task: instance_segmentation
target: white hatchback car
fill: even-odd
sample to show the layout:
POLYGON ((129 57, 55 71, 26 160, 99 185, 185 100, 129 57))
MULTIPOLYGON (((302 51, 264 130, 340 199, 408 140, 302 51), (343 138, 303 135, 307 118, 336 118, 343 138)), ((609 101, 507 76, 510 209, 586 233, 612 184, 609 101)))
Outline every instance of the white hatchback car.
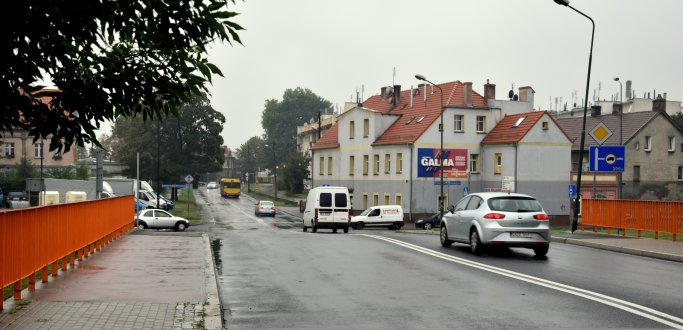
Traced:
POLYGON ((449 246, 454 242, 468 243, 472 252, 480 253, 485 245, 498 245, 512 247, 521 247, 533 249, 537 256, 545 256, 548 252, 550 239, 549 218, 538 201, 531 196, 515 193, 487 192, 485 193, 472 193, 460 200, 455 206, 450 208, 451 213, 445 214, 441 222, 440 237, 441 245, 445 247, 449 246))
POLYGON ((177 231, 183 231, 189 227, 189 222, 187 219, 173 215, 166 211, 158 209, 146 209, 139 212, 136 218, 136 227, 139 229, 173 229, 177 231))

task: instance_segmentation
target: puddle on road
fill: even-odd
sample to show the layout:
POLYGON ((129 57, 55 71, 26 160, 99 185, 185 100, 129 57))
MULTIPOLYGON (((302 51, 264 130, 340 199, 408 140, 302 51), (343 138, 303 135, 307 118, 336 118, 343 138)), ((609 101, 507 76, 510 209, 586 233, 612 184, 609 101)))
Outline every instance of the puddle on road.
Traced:
POLYGON ((220 250, 222 246, 222 240, 220 239, 215 239, 211 241, 211 247, 213 255, 217 273, 222 276, 222 263, 220 255, 220 250))

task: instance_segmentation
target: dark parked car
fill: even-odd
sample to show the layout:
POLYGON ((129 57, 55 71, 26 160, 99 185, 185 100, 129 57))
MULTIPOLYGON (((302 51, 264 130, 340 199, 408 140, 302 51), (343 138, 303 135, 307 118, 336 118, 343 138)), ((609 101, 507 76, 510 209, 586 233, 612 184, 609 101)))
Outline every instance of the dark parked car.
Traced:
POLYGON ((6 194, 4 199, 4 203, 5 207, 9 208, 12 201, 27 201, 28 197, 26 193, 22 191, 11 191, 6 194))
POLYGON ((418 220, 415 224, 416 229, 420 229, 430 230, 433 228, 439 227, 440 225, 440 217, 439 213, 437 213, 432 216, 428 218, 418 220))

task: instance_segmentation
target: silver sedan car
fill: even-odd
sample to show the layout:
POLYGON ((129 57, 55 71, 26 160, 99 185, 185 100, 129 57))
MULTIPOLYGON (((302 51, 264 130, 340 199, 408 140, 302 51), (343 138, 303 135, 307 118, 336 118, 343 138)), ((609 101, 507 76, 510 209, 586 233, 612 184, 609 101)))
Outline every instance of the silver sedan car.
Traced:
POLYGON ((452 212, 444 215, 441 225, 440 236, 441 245, 445 247, 457 242, 469 244, 472 253, 480 253, 485 245, 498 245, 512 247, 532 248, 537 256, 545 256, 549 249, 550 236, 549 225, 549 218, 538 201, 531 196, 514 193, 491 192, 472 193, 460 200, 455 206, 450 208, 452 212))

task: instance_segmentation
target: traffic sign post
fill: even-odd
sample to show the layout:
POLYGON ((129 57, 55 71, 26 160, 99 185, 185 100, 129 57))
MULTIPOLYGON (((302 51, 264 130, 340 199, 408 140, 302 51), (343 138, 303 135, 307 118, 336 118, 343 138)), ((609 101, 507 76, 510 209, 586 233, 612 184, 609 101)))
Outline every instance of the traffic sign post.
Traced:
POLYGON ((576 190, 577 188, 575 184, 571 184, 567 187, 569 187, 569 198, 571 199, 575 199, 577 196, 577 192, 576 190))

